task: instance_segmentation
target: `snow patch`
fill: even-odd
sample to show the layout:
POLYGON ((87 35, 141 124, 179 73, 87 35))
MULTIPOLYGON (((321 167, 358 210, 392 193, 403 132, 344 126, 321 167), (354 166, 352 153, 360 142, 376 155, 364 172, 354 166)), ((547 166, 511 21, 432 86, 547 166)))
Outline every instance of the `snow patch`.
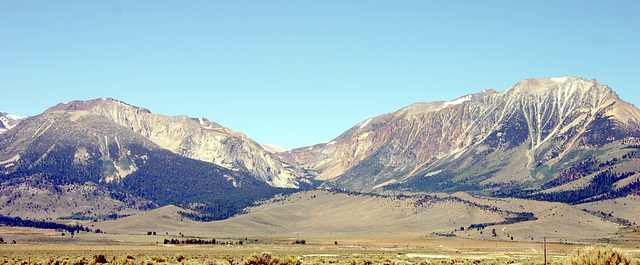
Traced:
POLYGON ((371 120, 372 119, 368 119, 368 120, 364 122, 364 123, 359 126, 360 129, 363 129, 367 124, 368 126, 368 124, 371 120))
POLYGON ((206 129, 215 129, 215 128, 212 123, 212 122, 204 118, 197 118, 198 121, 200 125, 204 127, 206 129))
POLYGON ((223 138, 221 136, 217 135, 214 137, 218 140, 221 140, 223 138))
POLYGON ((16 120, 22 120, 28 118, 28 116, 21 116, 10 114, 5 115, 11 119, 16 120))
POLYGON ((461 104, 464 102, 468 101, 472 99, 472 95, 468 95, 452 101, 445 102, 443 106, 443 108, 445 108, 449 106, 461 104))
POLYGON ((2 129, 1 133, 2 132, 6 132, 8 130, 10 130, 15 127, 23 120, 29 117, 25 116, 19 116, 10 114, 2 113, 2 114, 6 115, 0 117, 0 121, 6 129, 2 129))
POLYGON ((5 117, 0 117, 0 120, 7 129, 11 129, 12 127, 9 122, 9 120, 5 117))
POLYGON ((285 147, 269 144, 261 144, 263 143, 259 144, 266 150, 272 153, 278 153, 290 151, 290 149, 285 147))
POLYGON ((334 141, 330 142, 325 144, 328 145, 332 145, 337 143, 334 141))
POLYGON ((557 82, 561 82, 561 83, 566 81, 567 77, 565 76, 566 77, 555 78, 551 78, 552 80, 557 82))

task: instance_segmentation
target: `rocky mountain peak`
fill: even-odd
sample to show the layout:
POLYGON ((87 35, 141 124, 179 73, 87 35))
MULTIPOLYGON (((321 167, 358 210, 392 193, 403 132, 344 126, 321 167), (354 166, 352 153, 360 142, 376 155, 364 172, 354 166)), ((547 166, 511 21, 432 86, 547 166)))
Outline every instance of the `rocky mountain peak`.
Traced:
MULTIPOLYGON (((361 122, 350 129, 331 142, 294 150, 281 154, 282 159, 288 163, 319 172, 317 179, 329 181, 324 184, 342 188, 368 191, 415 177, 421 183, 430 181, 441 186, 457 186, 464 179, 469 187, 507 183, 530 183, 540 178, 534 172, 542 164, 551 167, 576 155, 584 153, 583 149, 600 148, 610 143, 630 137, 640 137, 640 111, 634 106, 623 101, 606 85, 579 77, 565 76, 554 78, 524 80, 501 92, 488 89, 452 100, 416 103, 395 112, 374 117, 361 122)), ((570 164, 562 164, 559 168, 563 168, 570 164)))
POLYGON ((271 185, 281 187, 299 187, 297 178, 304 175, 273 157, 270 152, 240 132, 233 131, 205 118, 192 118, 185 116, 169 116, 152 113, 149 110, 130 105, 121 101, 109 98, 103 98, 85 101, 73 101, 57 105, 44 112, 49 113, 60 111, 75 112, 70 118, 74 119, 87 115, 95 115, 103 117, 134 132, 139 134, 161 147, 182 156, 207 162, 229 169, 240 171, 248 171, 261 180, 271 185))
POLYGON ((102 98, 98 99, 95 99, 83 101, 84 100, 76 100, 65 103, 61 103, 54 106, 44 112, 61 111, 88 111, 93 110, 97 108, 108 109, 124 109, 140 111, 146 113, 150 113, 150 111, 146 109, 137 107, 112 98, 102 98))
POLYGON ((609 93, 614 93, 607 85, 598 83, 595 79, 590 80, 583 78, 571 76, 564 76, 562 77, 556 77, 540 79, 534 78, 530 78, 522 81, 505 91, 507 93, 519 93, 535 95, 543 95, 550 92, 563 93, 585 93, 589 91, 593 91, 609 93))
POLYGON ((417 115, 423 115, 430 112, 439 111, 464 104, 466 102, 478 99, 487 96, 492 95, 498 93, 492 89, 485 89, 480 92, 463 96, 453 100, 447 101, 423 102, 415 103, 406 107, 401 109, 393 114, 396 116, 403 116, 406 118, 412 118, 417 115))

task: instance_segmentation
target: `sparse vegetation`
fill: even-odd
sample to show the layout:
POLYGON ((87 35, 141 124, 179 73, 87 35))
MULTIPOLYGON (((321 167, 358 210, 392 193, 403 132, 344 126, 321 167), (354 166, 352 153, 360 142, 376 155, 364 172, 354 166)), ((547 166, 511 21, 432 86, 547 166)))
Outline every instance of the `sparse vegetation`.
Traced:
POLYGON ((109 214, 92 216, 88 216, 80 212, 75 212, 77 213, 74 213, 70 216, 63 217, 59 217, 58 219, 63 220, 92 220, 96 221, 101 220, 99 221, 110 220, 114 220, 120 218, 126 217, 131 215, 127 215, 109 214))
MULTIPOLYGON (((350 250, 328 254, 314 254, 327 246, 310 247, 306 246, 288 250, 284 250, 274 246, 263 246, 270 249, 280 252, 275 254, 268 251, 253 252, 241 249, 197 249, 193 250, 183 249, 144 250, 139 253, 127 253, 127 250, 104 250, 94 254, 87 250, 76 251, 72 250, 64 251, 36 251, 30 250, 10 252, 4 252, 0 257, 0 264, 31 264, 35 265, 54 264, 110 264, 125 265, 185 264, 191 265, 200 264, 277 265, 328 264, 386 264, 390 265, 411 264, 463 264, 467 265, 502 264, 543 264, 544 260, 540 253, 524 257, 518 254, 511 257, 502 255, 496 258, 490 250, 479 256, 477 250, 475 255, 465 255, 459 252, 451 252, 446 254, 433 250, 422 250, 430 252, 425 254, 391 253, 369 248, 358 251, 350 250)), ((548 259, 549 264, 566 264, 570 265, 597 264, 610 264, 637 265, 639 260, 611 247, 587 247, 578 249, 569 255, 558 252, 548 259)))
POLYGON ((207 244, 225 243, 227 242, 219 242, 214 239, 209 240, 197 239, 185 239, 181 240, 177 239, 164 239, 164 244, 176 244, 174 245, 183 244, 200 244, 198 245, 207 244))
POLYGON ((463 172, 454 177, 451 181, 456 183, 466 179, 470 177, 475 175, 482 170, 482 167, 479 165, 474 165, 474 166, 463 172))
POLYGON ((629 257, 620 252, 620 251, 610 247, 587 247, 582 249, 578 249, 571 254, 568 258, 566 264, 575 265, 607 265, 612 264, 619 265, 625 265, 640 264, 637 260, 633 260, 629 257))
POLYGON ((455 234, 454 233, 450 233, 436 232, 432 232, 432 235, 444 237, 455 237, 455 234))
POLYGON ((504 225, 516 223, 520 222, 537 220, 533 213, 525 212, 522 212, 518 213, 511 213, 516 215, 517 216, 509 217, 505 217, 505 221, 500 222, 488 223, 477 224, 473 224, 469 226, 469 229, 476 229, 480 228, 481 229, 485 227, 496 225, 504 225))
POLYGON ((107 263, 107 261, 105 255, 101 254, 97 255, 95 255, 94 258, 94 262, 97 263, 107 263))
POLYGON ((632 222, 628 220, 618 217, 612 215, 611 213, 607 214, 603 212, 594 211, 590 211, 585 209, 581 209, 584 211, 593 215, 601 218, 604 220, 616 223, 623 226, 634 226, 636 225, 632 222))
POLYGON ((636 181, 620 189, 615 189, 613 184, 619 180, 620 180, 635 174, 635 172, 619 173, 612 172, 611 170, 605 170, 595 175, 590 184, 583 188, 579 189, 548 193, 540 193, 524 196, 524 198, 539 200, 563 202, 572 204, 579 203, 583 203, 600 200, 616 198, 625 196, 636 190, 640 186, 640 182, 636 180, 636 181))

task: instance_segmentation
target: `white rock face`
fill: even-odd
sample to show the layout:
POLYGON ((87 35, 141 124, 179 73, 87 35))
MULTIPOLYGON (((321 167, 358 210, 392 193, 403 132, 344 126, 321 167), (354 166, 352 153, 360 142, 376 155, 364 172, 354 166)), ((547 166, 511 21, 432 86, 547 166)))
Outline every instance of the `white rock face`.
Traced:
POLYGON ((1 134, 9 130, 10 130, 16 126, 23 120, 29 117, 25 116, 22 116, 14 115, 3 112, 0 111, 0 134, 1 134))
POLYGON ((68 103, 60 108, 73 109, 86 109, 93 114, 101 115, 149 139, 158 145, 175 153, 187 157, 216 164, 223 167, 234 170, 245 170, 273 186, 284 187, 298 187, 297 177, 302 175, 292 168, 285 168, 285 164, 275 158, 259 144, 246 137, 244 134, 230 130, 204 118, 193 119, 186 116, 168 116, 152 113, 145 109, 132 106, 114 99, 102 99, 89 101, 68 103))

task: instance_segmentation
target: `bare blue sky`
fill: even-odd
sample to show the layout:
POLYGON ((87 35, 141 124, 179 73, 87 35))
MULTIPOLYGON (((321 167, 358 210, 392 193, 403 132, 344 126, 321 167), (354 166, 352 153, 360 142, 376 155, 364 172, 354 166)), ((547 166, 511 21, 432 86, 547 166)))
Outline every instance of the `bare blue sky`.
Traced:
POLYGON ((162 114, 207 118, 258 141, 293 148, 331 140, 352 126, 370 117, 394 111, 415 102, 450 100, 488 88, 501 91, 526 78, 541 78, 571 75, 595 79, 612 87, 623 99, 636 105, 640 105, 640 1, 0 1, 0 110, 19 115, 37 115, 56 103, 110 97, 162 114))

